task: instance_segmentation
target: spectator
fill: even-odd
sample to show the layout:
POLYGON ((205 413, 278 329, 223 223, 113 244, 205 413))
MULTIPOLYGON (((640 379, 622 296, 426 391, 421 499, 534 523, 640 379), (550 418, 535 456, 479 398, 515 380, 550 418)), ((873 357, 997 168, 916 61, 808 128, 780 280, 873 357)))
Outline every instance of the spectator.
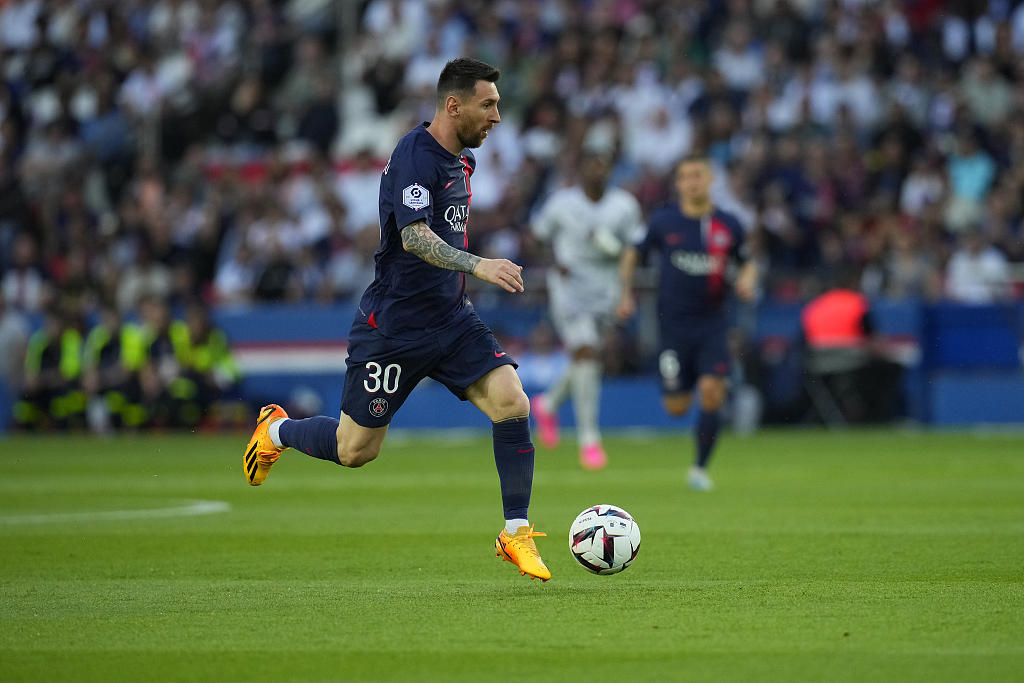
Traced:
POLYGON ((379 226, 380 220, 377 201, 367 201, 367 198, 376 197, 379 191, 380 171, 375 165, 371 148, 364 148, 357 153, 351 168, 339 174, 336 185, 337 195, 346 208, 346 230, 351 234, 358 233, 368 226, 379 226))
POLYGON ((101 310, 99 323, 90 330, 84 342, 82 388, 88 399, 87 420, 90 430, 98 434, 105 434, 117 427, 140 427, 145 421, 146 413, 140 402, 139 372, 146 358, 145 340, 141 329, 135 324, 123 323, 115 305, 104 305, 101 310))
POLYGON ((297 43, 295 64, 289 72, 277 94, 275 104, 277 110, 290 116, 296 123, 306 109, 319 98, 325 84, 333 90, 336 85, 334 71, 325 56, 322 42, 316 36, 306 36, 297 43))
POLYGON ((763 54, 753 43, 750 26, 744 21, 736 21, 727 27, 723 46, 714 52, 713 58, 714 66, 723 76, 729 87, 742 92, 749 92, 764 81, 764 69, 763 54))
POLYGON ((136 241, 134 248, 134 260, 120 276, 116 293, 116 300, 118 308, 122 313, 126 314, 133 310, 144 299, 148 297, 166 298, 170 296, 172 288, 171 271, 167 266, 153 258, 153 246, 148 238, 139 237, 136 241))
POLYGON ((950 259, 946 271, 945 292, 952 302, 974 305, 991 304, 1006 300, 1009 294, 1009 276, 1007 260, 1000 251, 991 246, 980 229, 975 228, 965 231, 960 238, 960 246, 950 259))
POLYGON ((910 172, 904 179, 900 191, 900 207, 903 212, 912 216, 919 216, 926 207, 940 203, 945 191, 945 180, 928 157, 922 154, 917 154, 913 159, 910 172))
POLYGON ((21 233, 15 238, 12 249, 13 256, 11 266, 3 278, 3 297, 7 305, 16 310, 27 312, 35 312, 41 309, 47 298, 47 288, 38 265, 38 254, 36 242, 29 234, 21 233))
POLYGON ((225 333, 213 325, 205 308, 198 303, 187 307, 185 320, 172 322, 169 331, 176 359, 180 367, 179 374, 168 386, 169 393, 176 403, 175 412, 177 421, 186 426, 197 425, 205 414, 216 420, 229 414, 222 405, 213 415, 210 410, 217 407, 222 399, 230 395, 240 379, 240 372, 232 356, 225 333))
POLYGON ((904 227, 897 229, 891 237, 892 247, 885 261, 885 296, 895 299, 915 299, 933 300, 940 295, 938 270, 933 258, 929 253, 921 248, 920 241, 912 229, 904 227))
POLYGON ((46 314, 42 328, 36 331, 30 338, 25 358, 22 398, 15 407, 15 419, 23 428, 36 428, 55 427, 65 429, 75 424, 83 423, 86 407, 86 398, 79 388, 82 340, 81 332, 66 313, 50 309, 46 314))
POLYGON ((214 281, 214 288, 217 301, 226 305, 247 303, 252 300, 258 273, 253 250, 247 244, 239 244, 233 255, 227 259, 218 267, 214 281))
POLYGON ((1004 77, 997 72, 990 58, 979 56, 961 80, 960 89, 964 100, 967 104, 975 121, 985 126, 992 126, 1003 122, 1013 108, 1013 91, 1004 77))
POLYGON ((8 306, 4 298, 0 298, 0 391, 12 396, 18 393, 21 388, 24 368, 22 361, 27 345, 30 330, 27 319, 18 311, 8 306))
POLYGON ((950 186, 950 199, 946 209, 946 222, 949 229, 955 232, 959 232, 976 223, 980 219, 983 202, 995 178, 996 166, 991 156, 980 147, 977 136, 973 131, 965 130, 957 138, 956 152, 950 157, 947 168, 950 186))

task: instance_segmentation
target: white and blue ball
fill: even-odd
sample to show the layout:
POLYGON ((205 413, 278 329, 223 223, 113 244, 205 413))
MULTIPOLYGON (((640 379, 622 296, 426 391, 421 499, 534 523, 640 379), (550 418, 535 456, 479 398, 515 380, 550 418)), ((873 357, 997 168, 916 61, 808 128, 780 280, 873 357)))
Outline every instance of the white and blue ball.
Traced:
POLYGON ((595 574, 606 575, 621 572, 635 560, 639 550, 641 539, 639 527, 631 515, 621 508, 611 505, 598 505, 582 511, 572 523, 569 533, 569 542, 572 555, 583 568, 595 574))

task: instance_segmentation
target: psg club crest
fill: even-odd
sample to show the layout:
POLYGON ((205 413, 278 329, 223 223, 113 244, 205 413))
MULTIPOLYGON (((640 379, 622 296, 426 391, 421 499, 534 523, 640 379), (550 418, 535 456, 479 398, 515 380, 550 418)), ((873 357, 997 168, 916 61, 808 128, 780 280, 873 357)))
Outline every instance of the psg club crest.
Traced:
POLYGON ((369 412, 375 417, 381 417, 388 411, 388 404, 386 399, 378 397, 372 400, 369 405, 369 412))
POLYGON ((414 183, 403 190, 403 203, 408 207, 412 209, 417 210, 424 208, 429 204, 430 198, 429 191, 421 185, 414 183))

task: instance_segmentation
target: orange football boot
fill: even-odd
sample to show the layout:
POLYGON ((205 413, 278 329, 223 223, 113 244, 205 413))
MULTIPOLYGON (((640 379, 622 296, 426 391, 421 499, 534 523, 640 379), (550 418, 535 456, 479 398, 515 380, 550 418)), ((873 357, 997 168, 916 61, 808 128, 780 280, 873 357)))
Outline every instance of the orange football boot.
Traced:
POLYGON ((261 485, 269 474, 270 469, 275 463, 284 449, 275 446, 269 433, 269 428, 272 423, 280 419, 288 417, 287 413, 279 406, 275 404, 270 404, 261 409, 257 426, 243 456, 243 469, 248 482, 254 486, 261 485))
POLYGON ((534 532, 532 526, 520 526, 515 534, 510 534, 503 528, 495 542, 496 556, 516 565, 522 575, 528 575, 532 578, 537 578, 545 582, 551 578, 551 574, 541 558, 532 538, 547 535, 541 532, 534 532))

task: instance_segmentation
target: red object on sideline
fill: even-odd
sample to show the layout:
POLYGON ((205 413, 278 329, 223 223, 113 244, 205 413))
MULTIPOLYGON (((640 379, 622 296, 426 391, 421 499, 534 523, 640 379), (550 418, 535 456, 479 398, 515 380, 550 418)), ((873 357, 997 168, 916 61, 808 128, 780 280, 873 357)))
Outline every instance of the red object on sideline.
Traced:
POLYGON ((868 339, 864 326, 864 317, 870 308, 870 301, 861 293, 846 289, 833 289, 815 298, 805 306, 801 314, 801 322, 805 336, 810 346, 816 348, 857 348, 863 346, 868 339))

